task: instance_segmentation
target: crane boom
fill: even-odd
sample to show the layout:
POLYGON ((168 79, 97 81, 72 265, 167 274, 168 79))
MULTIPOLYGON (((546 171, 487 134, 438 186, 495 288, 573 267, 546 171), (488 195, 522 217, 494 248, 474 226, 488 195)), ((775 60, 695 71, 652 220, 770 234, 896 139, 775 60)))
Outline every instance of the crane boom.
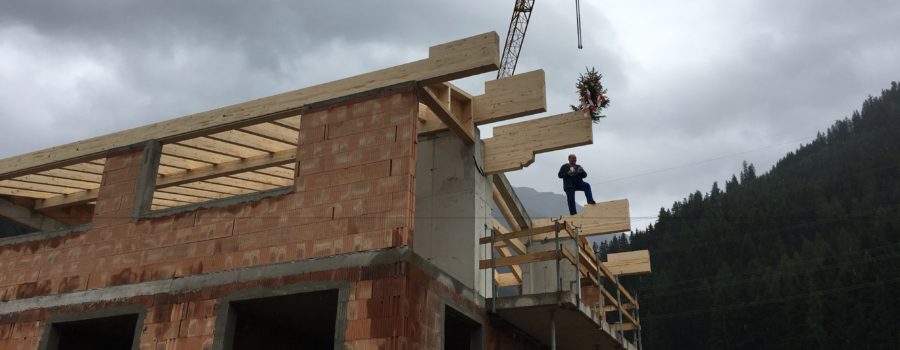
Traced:
POLYGON ((510 23, 505 44, 500 62, 501 63, 497 78, 509 77, 513 75, 524 40, 525 35, 533 8, 534 0, 516 0, 514 9, 510 23))

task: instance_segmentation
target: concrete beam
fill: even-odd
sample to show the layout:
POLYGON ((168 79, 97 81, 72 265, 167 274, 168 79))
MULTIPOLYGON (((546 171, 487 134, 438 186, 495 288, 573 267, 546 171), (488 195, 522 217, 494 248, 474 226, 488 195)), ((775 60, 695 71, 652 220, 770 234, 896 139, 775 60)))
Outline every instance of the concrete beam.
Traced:
POLYGON ((0 198, 0 215, 18 224, 40 231, 48 231, 60 229, 66 226, 62 223, 40 213, 25 207, 20 206, 8 200, 0 198))

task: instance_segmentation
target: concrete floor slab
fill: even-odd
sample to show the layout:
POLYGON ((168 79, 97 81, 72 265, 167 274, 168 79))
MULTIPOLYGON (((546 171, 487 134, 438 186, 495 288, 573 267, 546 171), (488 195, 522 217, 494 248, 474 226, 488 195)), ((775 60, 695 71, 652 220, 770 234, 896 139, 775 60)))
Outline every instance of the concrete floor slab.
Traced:
POLYGON ((591 316, 591 312, 586 305, 577 305, 575 293, 564 291, 559 293, 547 293, 517 296, 493 298, 487 300, 487 309, 492 311, 495 306, 497 316, 505 320, 548 346, 551 344, 551 319, 555 319, 556 329, 556 344, 558 350, 579 349, 589 350, 604 349, 637 349, 633 344, 625 340, 624 345, 617 339, 617 335, 608 324, 595 321, 591 316))

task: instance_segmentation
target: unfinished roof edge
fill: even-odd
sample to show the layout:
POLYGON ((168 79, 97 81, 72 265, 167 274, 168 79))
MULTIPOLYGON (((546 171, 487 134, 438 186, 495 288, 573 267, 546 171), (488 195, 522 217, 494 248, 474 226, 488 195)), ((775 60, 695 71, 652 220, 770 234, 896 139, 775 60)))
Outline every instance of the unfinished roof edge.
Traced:
POLYGON ((151 140, 170 141, 188 137, 204 131, 208 131, 243 123, 262 122, 287 116, 285 112, 298 113, 301 108, 310 104, 412 81, 425 85, 439 83, 496 70, 499 66, 499 38, 496 32, 490 32, 430 47, 428 58, 376 71, 229 106, 67 144, 0 160, 0 180, 12 178, 24 174, 103 157, 108 151, 125 148, 151 140))

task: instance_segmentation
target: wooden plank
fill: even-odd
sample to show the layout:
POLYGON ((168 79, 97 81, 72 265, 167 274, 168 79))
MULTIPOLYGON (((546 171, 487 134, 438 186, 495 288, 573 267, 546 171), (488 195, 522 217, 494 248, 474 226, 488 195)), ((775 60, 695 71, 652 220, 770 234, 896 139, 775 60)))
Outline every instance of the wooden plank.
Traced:
POLYGON ((201 168, 197 168, 181 174, 162 177, 157 179, 157 187, 161 188, 199 181, 234 174, 260 169, 270 168, 274 165, 286 164, 294 162, 296 155, 296 149, 292 149, 284 151, 278 152, 271 155, 267 154, 242 160, 237 160, 216 165, 209 165, 201 168))
POLYGON ((81 163, 69 165, 63 168, 67 169, 86 173, 95 174, 102 174, 105 166, 87 162, 89 163, 81 163))
POLYGON ((514 265, 518 265, 541 261, 554 260, 556 259, 556 251, 545 251, 541 252, 538 252, 508 257, 501 257, 490 260, 492 259, 480 260, 479 265, 480 269, 487 269, 493 266, 498 267, 514 265))
MULTIPOLYGON (((629 204, 627 199, 622 199, 604 202, 599 202, 593 205, 586 205, 584 209, 581 213, 571 216, 562 216, 562 220, 568 222, 577 227, 580 227, 580 236, 586 237, 591 236, 626 232, 631 230, 630 222, 629 204)), ((546 225, 552 222, 550 218, 534 219, 535 225, 546 225)))
POLYGON ((631 331, 639 329, 639 327, 632 323, 627 323, 621 324, 619 323, 615 323, 610 325, 614 331, 631 331))
POLYGON ((544 112, 546 111, 546 103, 545 78, 543 70, 537 70, 499 79, 485 82, 485 91, 483 95, 473 97, 473 110, 476 126, 544 112))
MULTIPOLYGON (((530 237, 536 235, 555 231, 555 225, 546 225, 548 226, 543 226, 525 230, 509 233, 503 237, 507 239, 518 238, 530 237)), ((479 241, 480 244, 491 244, 491 237, 482 237, 479 241)))
POLYGON ((428 58, 410 63, 251 101, 106 135, 0 160, 0 179, 11 178, 89 159, 102 158, 108 150, 125 147, 151 140, 157 140, 167 143, 240 127, 268 120, 274 120, 298 114, 301 108, 310 104, 413 81, 429 85, 496 70, 499 65, 499 38, 495 31, 431 47, 428 58))
POLYGON ((286 179, 269 175, 252 172, 243 172, 230 175, 230 177, 244 180, 257 182, 274 186, 280 187, 293 185, 294 183, 293 179, 286 179))
POLYGON ((52 193, 35 191, 4 187, 0 186, 0 195, 7 195, 12 196, 34 198, 40 199, 47 198, 51 198, 59 195, 58 194, 52 193))
POLYGON ((81 189, 58 186, 31 183, 13 180, 0 180, 0 186, 8 188, 12 188, 26 190, 60 194, 69 194, 81 191, 81 189))
POLYGON ((220 193, 228 196, 229 197, 239 195, 254 193, 258 191, 213 183, 199 181, 197 182, 193 182, 181 185, 180 187, 195 189, 214 192, 220 193))
POLYGON ((27 208, 18 205, 5 199, 0 198, 0 216, 4 217, 21 225, 40 231, 45 231, 59 229, 65 227, 65 225, 56 220, 27 208))
POLYGON ((511 273, 501 273, 497 272, 499 273, 495 273, 495 279, 497 286, 502 287, 506 287, 522 285, 521 280, 519 280, 511 273))
MULTIPOLYGON (((608 312, 612 312, 617 310, 615 306, 609 305, 608 305, 604 307, 604 311, 608 312)), ((630 303, 626 303, 622 305, 624 309, 629 310, 635 309, 635 305, 630 303)))
POLYGON ((651 273, 651 265, 649 251, 647 250, 607 254, 607 261, 602 263, 614 274, 624 276, 646 274, 651 273))
POLYGON ((204 180, 204 182, 218 184, 240 188, 246 189, 254 191, 261 191, 275 188, 279 186, 277 186, 250 181, 227 177, 217 177, 204 180))
POLYGON ((524 244, 520 239, 516 238, 509 239, 505 236, 509 234, 509 233, 497 220, 492 218, 492 229, 496 231, 496 238, 499 240, 495 242, 495 248, 501 248, 512 247, 517 254, 523 254, 527 253, 527 248, 524 244))
POLYGON ((266 168, 260 169, 255 170, 256 172, 270 175, 282 178, 289 179, 294 179, 294 173, 293 169, 287 169, 280 167, 270 167, 266 168))
POLYGON ((155 210, 152 208, 169 208, 192 204, 189 203, 158 198, 154 198, 152 205, 151 210, 155 210))
POLYGON ((160 189, 158 188, 156 192, 161 192, 166 193, 177 194, 202 198, 206 200, 211 200, 225 198, 230 197, 231 195, 219 193, 217 192, 207 191, 189 188, 177 186, 172 187, 168 187, 160 189))
POLYGON ((92 189, 67 195, 57 196, 36 201, 35 206, 35 210, 41 210, 64 206, 86 203, 96 200, 100 189, 92 189))
POLYGON ((163 154, 175 156, 185 159, 213 164, 229 162, 239 160, 240 157, 222 154, 222 153, 208 151, 176 143, 174 144, 165 144, 163 147, 163 154))
POLYGON ((286 128, 270 123, 261 123, 263 124, 250 125, 239 129, 240 131, 283 143, 287 145, 295 147, 298 144, 299 132, 286 128))
POLYGON ((205 162, 192 160, 179 157, 174 155, 166 154, 164 149, 161 156, 160 165, 162 166, 173 167, 187 170, 206 167, 212 165, 214 164, 210 162, 205 162))
POLYGON ((185 169, 174 167, 167 165, 160 164, 158 170, 158 175, 163 176, 169 176, 182 173, 183 172, 187 170, 188 169, 185 169))
POLYGON ((291 149, 296 149, 295 145, 273 140, 272 139, 245 132, 240 130, 229 130, 214 134, 209 135, 210 138, 239 145, 243 145, 257 150, 271 153, 291 149))
POLYGON ((580 111, 566 113, 502 126, 494 127, 494 137, 484 140, 484 171, 488 174, 493 174, 521 169, 533 163, 535 154, 590 144, 592 143, 592 121, 580 111))
MULTIPOLYGON (((510 265, 511 273, 514 277, 520 283, 522 282, 523 274, 521 267, 518 265, 510 265)), ((511 252, 507 247, 499 247, 497 249, 501 257, 506 257, 515 256, 511 252)))
POLYGON ((261 151, 254 149, 206 137, 192 138, 194 139, 183 140, 177 143, 179 144, 206 151, 225 155, 236 158, 246 158, 263 155, 270 152, 261 151))
POLYGON ((207 199, 203 198, 186 195, 177 194, 164 192, 160 191, 156 191, 153 195, 153 200, 160 199, 185 203, 195 203, 207 201, 207 199))
POLYGON ((99 184, 102 180, 102 175, 98 174, 87 173, 76 171, 64 169, 50 169, 37 174, 72 180, 96 183, 99 184))
POLYGON ((92 189, 100 187, 100 183, 67 179, 68 178, 60 178, 38 174, 26 175, 15 178, 14 180, 32 183, 41 184, 81 189, 92 189))
MULTIPOLYGON (((447 105, 447 103, 439 99, 432 89, 425 87, 419 87, 417 90, 420 101, 431 109, 437 117, 467 145, 473 144, 475 140, 474 124, 470 118, 467 119, 452 112, 447 105)), ((449 100, 449 89, 447 98, 449 100)))
POLYGON ((299 115, 289 117, 280 119, 279 119, 272 122, 294 129, 298 131, 301 127, 301 116, 299 115))

